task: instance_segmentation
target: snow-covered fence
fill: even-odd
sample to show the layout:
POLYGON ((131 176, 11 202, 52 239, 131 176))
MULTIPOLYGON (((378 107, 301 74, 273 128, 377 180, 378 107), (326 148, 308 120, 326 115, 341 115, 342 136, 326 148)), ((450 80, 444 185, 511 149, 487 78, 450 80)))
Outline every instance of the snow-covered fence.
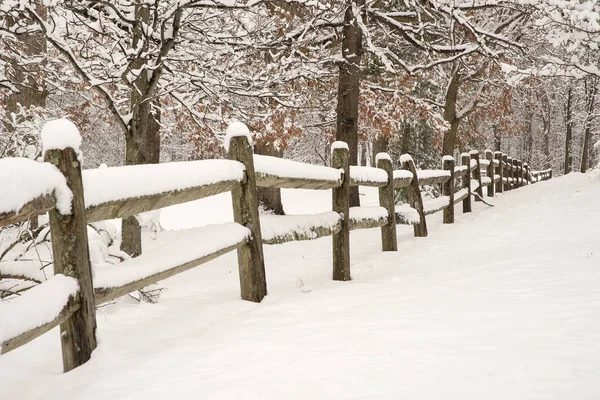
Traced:
POLYGON ((454 205, 463 201, 463 212, 471 212, 471 195, 475 190, 481 196, 483 187, 500 192, 553 177, 551 170, 529 172, 528 166, 499 153, 485 152, 485 159, 480 159, 477 151, 462 154, 462 165, 456 166, 453 157, 443 157, 441 170, 417 170, 410 155, 401 156, 402 170, 393 171, 390 156, 382 152, 376 156, 377 168, 349 166, 347 145, 339 141, 332 145, 332 167, 317 166, 271 157, 254 155, 244 131, 228 132, 229 160, 215 160, 110 168, 81 171, 79 153, 80 138, 75 126, 63 120, 52 125, 43 136, 46 163, 20 159, 0 159, 0 227, 49 212, 55 265, 55 276, 29 290, 13 301, 3 304, 2 314, 11 316, 0 324, 0 354, 5 353, 25 344, 60 324, 65 372, 86 362, 96 346, 95 330, 96 324, 95 306, 197 266, 237 249, 241 298, 259 303, 268 292, 262 245, 333 236, 333 280, 350 280, 350 230, 381 227, 382 251, 397 251, 396 223, 414 225, 415 236, 427 236, 426 215, 444 210, 444 223, 454 223, 454 205), (229 191, 231 191, 235 222, 188 230, 184 239, 113 266, 91 271, 86 223, 125 217, 229 191), (259 216, 256 186, 281 188, 332 189, 332 211, 323 214, 296 216, 259 216), (379 206, 349 207, 349 187, 358 185, 379 187, 379 206), (420 186, 442 184, 442 197, 423 202, 420 186), (405 189, 410 204, 395 206, 394 189, 405 189), (57 140, 56 134, 64 134, 69 140, 57 140))

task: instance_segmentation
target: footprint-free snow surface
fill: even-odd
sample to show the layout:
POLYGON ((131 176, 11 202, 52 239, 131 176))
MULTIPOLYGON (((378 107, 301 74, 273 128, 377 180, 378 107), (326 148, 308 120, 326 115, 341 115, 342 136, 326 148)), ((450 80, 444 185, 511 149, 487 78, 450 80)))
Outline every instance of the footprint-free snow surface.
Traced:
MULTIPOLYGON (((496 196, 494 209, 475 202, 474 213, 462 215, 457 205, 457 223, 443 226, 439 213, 428 218, 430 237, 412 238, 412 226, 398 226, 399 252, 381 253, 379 229, 351 232, 352 282, 341 283, 331 281, 331 238, 264 247, 269 293, 261 305, 240 300, 235 252, 158 284, 165 289, 158 304, 139 304, 127 299, 98 310, 99 347, 88 364, 63 375, 58 329, 0 358, 0 399, 144 399, 484 399, 599 399, 600 393, 600 176, 597 171, 585 175, 573 174, 496 196)), ((163 225, 170 229, 231 219, 228 194, 163 211, 163 225)), ((297 214, 328 211, 330 192, 283 191, 286 211, 297 214)), ((147 246, 169 240, 170 231, 148 239, 147 246)), ((365 203, 372 205, 373 191, 365 191, 365 203)))

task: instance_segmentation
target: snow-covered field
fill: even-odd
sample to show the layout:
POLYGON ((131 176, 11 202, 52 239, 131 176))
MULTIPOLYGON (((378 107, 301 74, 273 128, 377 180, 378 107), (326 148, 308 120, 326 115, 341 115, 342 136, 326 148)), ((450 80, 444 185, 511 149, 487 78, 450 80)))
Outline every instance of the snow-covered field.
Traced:
MULTIPOLYGON (((497 196, 494 209, 476 202, 472 214, 462 216, 458 205, 455 225, 442 225, 439 213, 428 218, 430 237, 413 239, 411 226, 398 226, 399 252, 381 253, 379 229, 351 232, 352 282, 341 283, 331 281, 331 238, 264 247, 269 293, 261 305, 240 301, 235 252, 159 284, 166 288, 158 305, 127 301, 101 308, 98 314, 99 347, 88 364, 63 375, 57 329, 23 347, 0 358, 0 399, 303 399, 600 399, 600 193, 600 174, 596 170, 587 175, 573 174, 497 196)), ((229 196, 218 196, 163 211, 161 223, 169 230, 232 220, 229 196)), ((330 192, 285 191, 284 202, 288 213, 308 213, 330 211, 330 192)), ((169 239, 171 232, 148 238, 148 247, 169 239)), ((372 206, 375 191, 367 190, 363 199, 372 206)))

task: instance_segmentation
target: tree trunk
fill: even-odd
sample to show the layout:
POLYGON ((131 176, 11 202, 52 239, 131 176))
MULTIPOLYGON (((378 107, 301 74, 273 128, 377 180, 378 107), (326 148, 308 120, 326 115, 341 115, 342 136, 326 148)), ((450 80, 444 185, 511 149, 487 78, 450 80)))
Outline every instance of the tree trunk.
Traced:
POLYGON ((494 134, 494 151, 501 151, 501 139, 500 132, 499 132, 497 124, 494 124, 493 128, 494 134))
MULTIPOLYGON (((342 44, 342 55, 344 60, 339 67, 338 102, 336 112, 337 116, 336 129, 336 140, 347 142, 349 149, 349 165, 357 165, 358 130, 359 94, 360 76, 361 68, 360 64, 363 52, 362 47, 362 32, 354 15, 354 9, 361 13, 364 5, 364 0, 350 0, 345 11, 342 44)), ((360 206, 358 187, 350 187, 350 206, 360 206)))
POLYGON ((373 142, 373 145, 372 160, 375 160, 377 154, 380 153, 387 152, 388 150, 389 142, 389 138, 386 137, 380 134, 378 134, 373 142))
POLYGON ((411 127, 409 123, 405 120, 403 124, 403 128, 401 144, 400 153, 403 154, 408 154, 410 149, 411 129, 411 127))
POLYGON ((583 173, 585 173, 589 167, 589 159, 591 135, 592 131, 591 130, 592 115, 594 107, 596 92, 597 94, 597 83, 595 78, 592 78, 590 83, 586 79, 586 115, 584 137, 580 170, 583 173))
POLYGON ((572 159, 571 155, 572 135, 573 122, 572 119, 572 88, 570 86, 567 94, 566 117, 566 135, 565 146, 564 169, 564 174, 570 173, 572 169, 572 159))
MULTIPOLYGON (((152 103, 156 104, 156 110, 160 110, 158 99, 151 99, 149 75, 143 71, 134 82, 136 89, 131 92, 130 103, 132 118, 126 134, 126 154, 125 165, 151 164, 160 162, 160 123, 160 112, 153 113, 152 103)), ((141 237, 141 227, 137 215, 122 219, 122 237, 121 250, 133 257, 139 256, 142 252, 141 237)), ((147 50, 148 44, 145 38, 145 31, 150 17, 148 5, 138 4, 135 7, 136 22, 133 29, 133 48, 141 46, 147 50)), ((148 61, 140 56, 132 65, 133 70, 139 69, 148 61)))
MULTIPOLYGON (((7 115, 13 113, 18 114, 20 109, 19 105, 27 110, 32 106, 46 107, 47 92, 43 81, 41 77, 40 65, 31 63, 25 67, 16 59, 10 59, 9 63, 10 67, 6 69, 7 77, 10 82, 18 88, 19 92, 13 92, 5 98, 4 105, 7 115)), ((47 51, 47 42, 43 33, 38 32, 34 33, 27 33, 16 35, 19 47, 18 51, 27 56, 44 56, 47 51)), ((37 13, 44 19, 46 15, 45 8, 41 0, 35 0, 36 8, 37 13)), ((15 126, 8 121, 5 121, 4 125, 7 132, 15 132, 15 126)), ((23 22, 27 24, 34 21, 23 22)), ((14 156, 14 154, 8 154, 14 156)))
MULTIPOLYGON (((281 189, 277 188, 271 188, 257 187, 257 195, 259 203, 263 206, 265 210, 271 211, 277 215, 283 215, 285 214, 282 203, 281 196, 281 189)), ((254 149, 255 154, 278 157, 283 158, 283 151, 273 149, 272 146, 259 145, 257 144, 254 149)))
POLYGON ((460 75, 455 68, 447 90, 446 95, 444 111, 444 119, 450 124, 450 128, 444 134, 442 148, 442 155, 446 155, 453 156, 456 143, 456 136, 459 128, 460 120, 457 116, 456 104, 457 102, 458 92, 460 85, 460 75))

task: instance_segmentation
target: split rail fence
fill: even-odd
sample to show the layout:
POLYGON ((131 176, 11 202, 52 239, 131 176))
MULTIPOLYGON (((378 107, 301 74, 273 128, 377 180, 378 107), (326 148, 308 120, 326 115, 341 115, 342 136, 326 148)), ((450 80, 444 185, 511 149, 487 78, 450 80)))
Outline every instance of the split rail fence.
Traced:
MULTIPOLYGON (((413 159, 406 154, 401 157, 402 170, 393 170, 391 158, 384 152, 376 156, 376 167, 349 166, 348 148, 341 142, 333 143, 331 167, 318 166, 254 154, 246 136, 231 137, 228 160, 212 160, 139 166, 130 166, 81 171, 76 149, 47 150, 44 163, 32 162, 61 172, 72 195, 71 213, 61 212, 58 188, 48 193, 47 187, 16 211, 0 214, 0 227, 25 220, 49 212, 55 273, 54 277, 30 289, 9 303, 7 308, 14 323, 13 329, 0 330, 0 353, 4 354, 21 346, 60 325, 64 370, 68 371, 86 362, 96 346, 96 306, 207 262, 233 250, 237 250, 241 298, 259 303, 267 293, 262 243, 271 244, 333 236, 333 280, 350 281, 350 230, 381 227, 382 251, 397 251, 396 224, 413 224, 415 236, 427 237, 426 216, 442 210, 444 223, 454 223, 454 205, 462 202, 463 212, 471 212, 471 200, 482 201, 484 186, 489 196, 551 178, 552 170, 532 172, 528 165, 501 153, 471 151, 461 155, 462 165, 456 165, 452 157, 443 157, 441 170, 417 170, 413 159), (235 222, 193 230, 194 245, 173 243, 173 251, 160 250, 177 256, 164 266, 157 262, 156 254, 149 252, 115 266, 95 269, 92 277, 87 236, 87 223, 129 216, 229 191, 231 191, 235 222), (332 189, 332 212, 314 215, 273 217, 276 225, 261 227, 256 186, 263 187, 325 190, 332 189), (380 207, 349 207, 349 188, 357 185, 378 187, 380 207), (442 197, 423 202, 421 185, 442 185, 442 197), (43 304, 49 312, 22 323, 23 315, 29 315, 25 310, 43 304), (409 204, 395 205, 396 189, 406 189, 409 204)), ((12 178, 17 188, 21 177, 17 175, 12 178)))

